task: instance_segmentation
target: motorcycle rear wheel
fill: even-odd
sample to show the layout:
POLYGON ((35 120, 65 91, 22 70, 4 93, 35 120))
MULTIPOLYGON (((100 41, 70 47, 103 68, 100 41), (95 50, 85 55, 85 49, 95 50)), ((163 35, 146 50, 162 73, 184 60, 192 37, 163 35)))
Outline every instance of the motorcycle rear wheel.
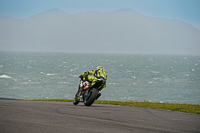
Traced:
POLYGON ((84 105, 87 106, 91 106, 98 96, 98 90, 95 88, 94 87, 92 92, 89 93, 91 93, 89 97, 84 99, 84 105))

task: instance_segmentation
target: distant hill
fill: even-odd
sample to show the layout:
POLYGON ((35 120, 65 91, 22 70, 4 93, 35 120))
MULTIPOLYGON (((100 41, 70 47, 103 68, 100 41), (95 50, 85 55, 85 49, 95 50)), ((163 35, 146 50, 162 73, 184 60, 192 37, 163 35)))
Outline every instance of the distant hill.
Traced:
POLYGON ((131 9, 122 9, 110 12, 98 12, 94 11, 74 14, 70 14, 57 9, 53 9, 38 14, 25 19, 19 19, 7 17, 0 17, 0 50, 34 51, 73 51, 80 52, 78 51, 95 52, 114 52, 137 53, 152 53, 175 54, 187 54, 189 53, 200 54, 200 30, 186 23, 176 20, 156 18, 145 16, 131 9))

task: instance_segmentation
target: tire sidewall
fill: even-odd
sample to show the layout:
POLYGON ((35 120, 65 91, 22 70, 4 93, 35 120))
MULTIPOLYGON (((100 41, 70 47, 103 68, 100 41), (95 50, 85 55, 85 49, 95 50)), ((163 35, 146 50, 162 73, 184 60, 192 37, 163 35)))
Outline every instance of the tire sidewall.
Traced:
POLYGON ((91 106, 98 96, 98 90, 95 88, 92 89, 93 91, 89 99, 88 98, 86 102, 86 98, 84 101, 84 105, 87 106, 91 106))
POLYGON ((73 103, 75 105, 76 105, 80 102, 77 100, 77 97, 75 97, 73 103))

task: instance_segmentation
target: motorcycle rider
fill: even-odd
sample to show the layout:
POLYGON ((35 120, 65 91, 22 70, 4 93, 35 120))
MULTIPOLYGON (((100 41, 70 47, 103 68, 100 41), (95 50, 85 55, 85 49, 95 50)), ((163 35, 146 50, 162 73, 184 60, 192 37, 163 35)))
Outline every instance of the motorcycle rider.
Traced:
MULTIPOLYGON (((97 66, 96 69, 94 69, 90 71, 85 72, 78 77, 82 79, 81 80, 80 82, 82 82, 87 81, 91 83, 90 87, 93 87, 91 86, 95 85, 96 82, 101 82, 102 84, 102 88, 101 90, 106 87, 107 75, 104 68, 101 66, 97 66), (94 77, 92 76, 87 76, 90 75, 94 75, 94 77)), ((88 87, 84 88, 81 88, 79 85, 78 91, 76 95, 79 96, 80 96, 81 93, 79 93, 88 87)))

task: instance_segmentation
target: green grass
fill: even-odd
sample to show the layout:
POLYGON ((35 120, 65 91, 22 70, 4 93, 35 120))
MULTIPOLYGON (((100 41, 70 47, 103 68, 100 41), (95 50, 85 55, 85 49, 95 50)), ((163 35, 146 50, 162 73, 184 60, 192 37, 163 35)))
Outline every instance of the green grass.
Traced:
POLYGON ((24 100, 27 101, 45 101, 58 102, 73 102, 73 100, 69 99, 37 99, 33 100, 24 100))
MULTIPOLYGON (((144 102, 130 101, 123 102, 121 101, 104 101, 98 100, 93 103, 101 104, 118 105, 123 106, 127 106, 144 107, 149 108, 160 109, 174 111, 184 112, 189 113, 200 114, 200 105, 187 104, 171 103, 157 103, 145 101, 144 102)), ((40 99, 36 100, 29 100, 32 101, 44 101, 61 102, 73 102, 73 100, 69 99, 40 99)))
POLYGON ((148 108, 161 109, 175 111, 191 113, 200 114, 200 105, 187 104, 171 103, 156 103, 144 101, 145 102, 139 102, 129 101, 125 102, 117 101, 95 101, 95 103, 102 104, 107 104, 116 105, 127 106, 144 107, 148 108))

